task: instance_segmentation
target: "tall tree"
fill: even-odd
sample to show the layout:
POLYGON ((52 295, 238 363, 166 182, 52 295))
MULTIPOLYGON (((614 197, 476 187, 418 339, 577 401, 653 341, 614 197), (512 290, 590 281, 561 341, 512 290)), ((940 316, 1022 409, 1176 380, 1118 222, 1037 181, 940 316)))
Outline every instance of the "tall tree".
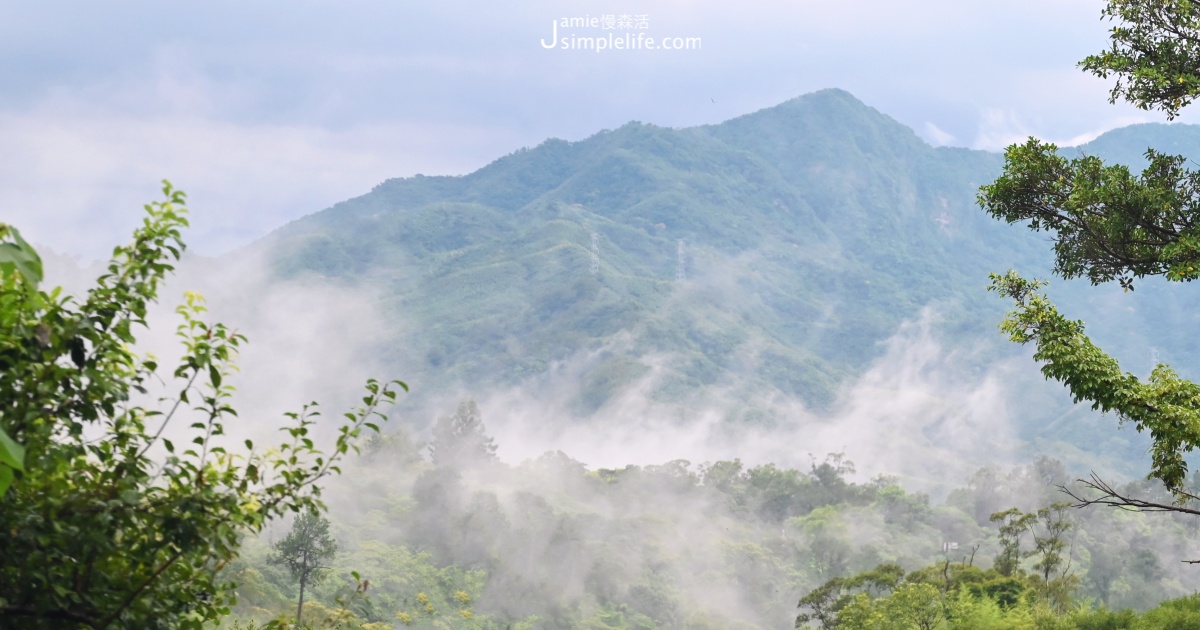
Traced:
POLYGON ((990 520, 998 525, 998 537, 1000 544, 1000 550, 994 561, 993 568, 1003 576, 1021 575, 1020 560, 1022 556, 1020 545, 1021 538, 1035 521, 1037 515, 1024 513, 1017 508, 1012 508, 1008 510, 992 514, 990 520))
POLYGON ((185 247, 180 233, 186 223, 183 193, 164 183, 164 200, 147 206, 147 216, 129 245, 116 248, 107 269, 86 295, 71 299, 57 289, 43 292, 39 258, 11 227, 0 224, 0 533, 0 628, 200 628, 226 614, 234 587, 219 570, 238 556, 243 536, 259 532, 270 518, 320 505, 320 480, 339 471, 336 466, 378 414, 404 384, 368 382, 362 408, 347 413, 331 452, 322 453, 308 435, 317 411, 311 405, 290 416, 282 444, 259 450, 248 440, 241 449, 223 441, 225 423, 236 414, 230 402, 232 361, 244 337, 222 325, 205 322, 202 298, 191 293, 178 311, 184 352, 180 362, 162 374, 153 358, 136 354, 132 348, 160 285, 185 247), (190 424, 170 432, 185 437, 177 443, 166 437, 165 427, 184 416, 190 424))
POLYGON ((1044 582, 1049 583, 1056 572, 1066 564, 1069 566, 1070 558, 1063 556, 1068 547, 1065 535, 1073 526, 1065 511, 1072 505, 1068 502, 1057 502, 1051 505, 1039 509, 1034 516, 1036 520, 1030 524, 1034 547, 1027 555, 1038 557, 1033 567, 1041 572, 1044 582))
MULTIPOLYGON (((1147 151, 1148 166, 1137 176, 1123 166, 1107 166, 1095 157, 1068 159, 1057 154, 1057 146, 1030 138, 1027 143, 1008 147, 1004 172, 995 182, 980 189, 979 202, 993 217, 1053 233, 1057 274, 1065 278, 1086 277, 1095 285, 1116 280, 1129 292, 1136 278, 1159 275, 1173 281, 1190 281, 1200 277, 1200 173, 1185 168, 1186 158, 1147 151)), ((1098 497, 1074 497, 1082 504, 1105 504, 1151 511, 1200 512, 1183 504, 1194 497, 1185 486, 1188 470, 1185 455, 1200 445, 1200 385, 1181 378, 1167 366, 1159 364, 1146 381, 1121 370, 1117 361, 1090 342, 1082 323, 1063 316, 1039 289, 1042 284, 1011 273, 993 276, 992 290, 1014 301, 1016 308, 1001 325, 1014 342, 1033 343, 1044 374, 1065 384, 1077 402, 1088 401, 1098 410, 1110 411, 1152 437, 1150 477, 1161 480, 1177 499, 1171 504, 1126 496, 1095 476, 1083 483, 1099 493, 1098 497)), ((1111 31, 1111 48, 1081 62, 1082 67, 1102 77, 1117 77, 1111 99, 1123 98, 1144 109, 1159 109, 1172 118, 1200 93, 1200 4, 1185 0, 1110 0, 1102 15, 1116 22, 1111 31)))
POLYGON ((329 533, 330 522, 314 510, 303 512, 296 516, 291 529, 287 536, 273 545, 273 552, 268 558, 268 563, 285 566, 291 575, 299 583, 299 595, 297 609, 297 627, 301 622, 306 586, 317 584, 327 576, 330 568, 327 562, 333 558, 337 551, 337 544, 329 533))
POLYGON ((432 429, 433 439, 429 447, 433 463, 438 467, 444 466, 457 468, 468 467, 495 460, 496 446, 493 439, 488 435, 478 406, 474 400, 463 400, 459 405, 454 415, 440 417, 432 429))

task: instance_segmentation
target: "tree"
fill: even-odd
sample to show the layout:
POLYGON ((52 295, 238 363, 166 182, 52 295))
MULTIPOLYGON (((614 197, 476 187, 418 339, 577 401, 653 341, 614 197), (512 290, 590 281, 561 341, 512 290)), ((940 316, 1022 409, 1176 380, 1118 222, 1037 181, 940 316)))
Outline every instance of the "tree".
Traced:
POLYGON ((319 480, 339 472, 338 461, 355 446, 363 430, 378 431, 379 407, 394 400, 403 383, 369 381, 360 407, 345 414, 331 453, 322 453, 309 434, 319 413, 314 402, 289 415, 284 441, 271 449, 259 449, 249 440, 236 447, 227 443, 224 424, 235 415, 229 379, 237 349, 246 339, 223 325, 204 322, 203 298, 191 293, 177 310, 184 356, 164 374, 152 357, 134 353, 135 333, 146 325, 147 308, 183 250, 184 194, 164 182, 164 200, 147 206, 147 216, 129 245, 117 247, 104 275, 79 299, 40 290, 41 272, 38 256, 10 226, 0 228, 0 463, 0 627, 41 628, 199 628, 227 613, 234 586, 220 570, 238 554, 242 537, 259 532, 270 519, 321 506, 319 480), (166 432, 172 422, 187 424, 166 432))
MULTIPOLYGON (((993 216, 1011 223, 1027 222, 1032 229, 1053 233, 1057 274, 1065 278, 1086 277, 1094 284, 1116 280, 1129 292, 1136 278, 1160 275, 1172 281, 1190 281, 1200 277, 1200 173, 1184 168, 1185 158, 1147 151, 1148 167, 1138 176, 1123 166, 1107 166, 1095 157, 1068 159, 1057 154, 1057 146, 1031 138, 1026 144, 1009 146, 1003 176, 980 189, 979 204, 993 216)), ((1013 300, 1016 307, 1001 324, 1014 342, 1035 344, 1034 359, 1043 363, 1042 373, 1067 385, 1076 402, 1089 401, 1095 409, 1112 412, 1152 437, 1150 478, 1159 479, 1175 496, 1175 504, 1124 496, 1097 477, 1080 481, 1098 495, 1085 498, 1072 493, 1079 505, 1100 504, 1154 511, 1200 512, 1182 504, 1196 497, 1186 489, 1188 467, 1184 456, 1200 444, 1200 386, 1178 377, 1169 367, 1159 364, 1146 381, 1126 372, 1084 334, 1084 325, 1061 315, 1039 288, 1044 284, 1011 273, 993 276, 991 289, 1013 300)), ((1171 119, 1200 92, 1200 5, 1187 0, 1110 0, 1103 15, 1118 22, 1111 30, 1111 49, 1083 60, 1081 66, 1099 76, 1117 78, 1111 99, 1123 98, 1144 109, 1161 109, 1171 119)))
POLYGON ((269 563, 284 566, 299 584, 299 594, 296 619, 297 625, 301 623, 306 586, 316 584, 326 577, 330 568, 326 563, 336 554, 337 544, 329 533, 330 522, 313 509, 297 515, 290 531, 286 537, 273 545, 273 552, 268 558, 269 563))
POLYGON ((1064 552, 1067 548, 1067 542, 1064 538, 1067 531, 1072 528, 1072 524, 1066 516, 1066 510, 1072 505, 1068 502, 1057 502, 1051 505, 1041 508, 1033 515, 1036 520, 1030 524, 1034 547, 1027 555, 1038 556, 1033 568, 1041 572, 1044 582, 1050 583, 1052 577, 1067 562, 1064 572, 1069 570, 1069 558, 1064 557, 1064 552))
POLYGON ((846 620, 841 617, 841 611, 861 596, 860 604, 885 595, 896 589, 905 577, 904 571, 898 564, 880 564, 875 569, 850 577, 835 577, 807 594, 799 600, 798 606, 802 611, 795 620, 795 627, 800 628, 812 622, 819 622, 824 630, 829 630, 839 627, 846 620))
POLYGON ((1111 49, 1088 57, 1080 65, 1103 79, 1115 75, 1117 79, 1110 95, 1110 103, 1122 98, 1144 110, 1161 109, 1172 120, 1181 108, 1191 103, 1200 90, 1200 6, 1190 0, 1110 0, 1103 12, 1104 16, 1122 22, 1111 30, 1111 49))
POLYGON ((1006 576, 1021 575, 1020 562, 1022 555, 1020 547, 1020 540, 1037 517, 1033 514, 1026 514, 1017 508, 1011 508, 1008 510, 992 514, 990 520, 998 525, 998 535, 1001 548, 994 561, 993 568, 1001 575, 1006 576))
POLYGON ((433 440, 429 447, 433 463, 437 466, 446 466, 458 468, 467 467, 494 460, 497 447, 491 437, 487 435, 478 406, 474 400, 464 400, 459 404, 455 414, 451 416, 441 416, 433 427, 433 440))
POLYGON ((847 578, 836 577, 830 580, 807 594, 799 600, 798 607, 803 611, 796 617, 795 628, 801 628, 812 622, 819 622, 824 630, 830 630, 837 627, 838 612, 848 604, 850 600, 846 593, 850 585, 847 578))

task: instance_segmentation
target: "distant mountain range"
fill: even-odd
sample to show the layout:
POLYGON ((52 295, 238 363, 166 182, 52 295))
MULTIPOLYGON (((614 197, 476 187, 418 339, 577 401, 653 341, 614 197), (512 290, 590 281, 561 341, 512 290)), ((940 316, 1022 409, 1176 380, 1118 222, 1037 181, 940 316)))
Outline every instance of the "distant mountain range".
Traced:
MULTIPOLYGON (((833 403, 838 386, 884 352, 880 343, 931 304, 941 313, 940 333, 953 344, 986 344, 980 364, 1017 352, 994 329, 1007 305, 985 290, 988 273, 1014 268, 1047 278, 1052 257, 1046 236, 990 219, 975 203, 977 189, 999 175, 1004 160, 998 153, 929 146, 911 130, 840 90, 824 90, 716 125, 673 129, 633 122, 574 143, 556 139, 508 155, 467 176, 390 179, 368 193, 291 223, 254 246, 270 249, 278 274, 315 274, 383 289, 387 311, 404 325, 381 333, 383 353, 416 388, 416 399, 449 389, 472 391, 535 385, 571 365, 577 382, 569 408, 580 417, 590 415, 636 384, 655 400, 701 405, 708 391, 736 392, 738 403, 727 410, 731 422, 770 421, 771 411, 755 401, 781 393, 819 410, 833 403)), ((1064 311, 1088 321, 1098 338, 1129 360, 1140 361, 1147 346, 1160 346, 1163 360, 1195 364, 1197 345, 1175 331, 1195 330, 1196 303, 1189 293, 1150 282, 1126 299, 1109 288, 1058 286, 1064 311)), ((1200 128, 1178 125, 1140 125, 1110 132, 1075 150, 1136 164, 1147 146, 1200 156, 1200 128)), ((1029 439, 1081 439, 1076 429, 1046 428, 1030 421, 1029 439)))

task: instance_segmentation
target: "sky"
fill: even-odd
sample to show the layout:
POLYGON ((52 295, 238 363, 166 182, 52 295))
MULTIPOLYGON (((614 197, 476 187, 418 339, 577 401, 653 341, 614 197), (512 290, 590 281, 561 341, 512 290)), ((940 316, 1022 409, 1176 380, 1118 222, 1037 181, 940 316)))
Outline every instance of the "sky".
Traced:
POLYGON ((1111 23, 1101 20, 1102 3, 1094 0, 923 1, 697 0, 567 0, 502 3, 466 2, 263 0, 184 3, 114 0, 107 2, 0 2, 0 220, 17 226, 31 242, 88 260, 101 257, 128 236, 165 178, 189 193, 192 229, 186 238, 195 253, 219 256, 290 221, 366 192, 389 177, 467 174, 506 154, 554 137, 575 141, 634 120, 673 128, 716 123, 825 88, 839 87, 913 129, 931 144, 998 150, 1029 135, 1074 145, 1111 128, 1164 117, 1108 102, 1109 83, 1077 70, 1077 61, 1104 48, 1111 23), (581 48, 580 37, 629 41, 624 50, 581 48))

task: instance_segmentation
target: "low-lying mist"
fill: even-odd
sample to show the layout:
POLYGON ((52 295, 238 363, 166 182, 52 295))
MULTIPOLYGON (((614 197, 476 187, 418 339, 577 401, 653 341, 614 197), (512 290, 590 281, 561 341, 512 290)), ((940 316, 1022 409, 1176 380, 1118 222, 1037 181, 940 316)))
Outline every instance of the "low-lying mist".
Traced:
MULTIPOLYGON (((931 486, 960 483, 982 461, 1008 465, 1021 445, 1012 424, 1006 376, 1019 368, 1010 361, 984 373, 971 370, 966 353, 945 350, 935 338, 936 312, 928 308, 918 321, 905 323, 885 345, 884 355, 860 375, 844 383, 830 412, 812 412, 803 402, 778 392, 758 405, 772 410, 773 422, 730 422, 741 394, 717 386, 695 394, 701 404, 666 404, 652 398, 661 370, 653 369, 632 387, 614 397, 589 419, 569 420, 570 405, 591 357, 582 355, 557 366, 534 386, 479 396, 481 407, 489 411, 489 426, 500 442, 500 457, 515 463, 547 451, 560 450, 592 466, 606 467, 684 459, 697 462, 739 458, 749 463, 805 467, 813 456, 840 451, 858 463, 861 477, 890 474, 931 486)), ((650 364, 658 366, 670 359, 661 357, 650 364)))
MULTIPOLYGON (((1096 415, 1075 410, 1058 384, 1045 383, 1028 356, 986 354, 997 345, 982 341, 974 347, 945 347, 938 305, 929 305, 881 344, 878 359, 840 384, 834 403, 816 411, 794 396, 778 391, 745 391, 745 383, 734 378, 695 390, 684 401, 666 402, 657 394, 677 358, 665 353, 637 358, 651 369, 582 417, 576 404, 589 374, 602 360, 629 350, 629 338, 619 336, 599 347, 580 350, 513 387, 461 384, 447 392, 423 392, 421 407, 401 406, 390 424, 425 440, 435 418, 471 398, 486 412, 489 431, 498 439, 500 460, 512 465, 558 450, 590 467, 661 464, 675 459, 696 462, 738 459, 749 464, 803 468, 828 453, 837 452, 858 463, 855 480, 894 474, 909 487, 939 495, 963 483, 981 465, 1014 466, 1043 453, 1063 458, 1074 466, 1088 455, 1086 447, 1058 452, 1052 435, 1030 453, 1028 415, 1039 414, 1057 428, 1096 415), (753 396, 756 416, 744 413, 748 396, 753 396)), ((387 341, 414 325, 384 311, 384 286, 368 278, 353 284, 309 275, 284 279, 274 273, 268 259, 249 250, 219 259, 185 256, 148 318, 151 327, 139 336, 139 345, 169 365, 179 354, 174 310, 186 290, 206 296, 210 320, 223 322, 249 337, 237 360, 235 407, 240 418, 228 428, 232 440, 269 435, 287 411, 318 400, 329 416, 354 403, 366 378, 405 380, 405 348, 388 347, 387 341)), ((49 254, 47 258, 48 280, 78 293, 101 271, 98 264, 82 270, 74 260, 49 254)), ((1107 460, 1089 462, 1101 472, 1128 472, 1128 463, 1107 460)), ((1098 425, 1116 432, 1116 422, 1102 417, 1098 425)))
MULTIPOLYGON (((423 623, 474 623, 460 627, 564 628, 589 620, 615 627, 708 628, 790 628, 798 598, 827 579, 895 561, 912 570, 946 558, 988 565, 997 548, 989 514, 1015 506, 1031 511, 1063 498, 1054 488, 1078 475, 1087 451, 1055 453, 1052 439, 1030 444, 1017 415, 1049 399, 1056 417, 1072 409, 1025 355, 987 363, 985 349, 945 346, 936 304, 899 327, 866 370, 841 382, 834 404, 818 412, 783 392, 762 395, 755 404, 771 412, 754 421, 737 412, 747 396, 734 382, 705 387, 685 402, 667 403, 654 395, 674 358, 666 354, 640 358, 652 368, 585 418, 575 413, 580 384, 602 354, 622 352, 621 341, 573 354, 516 387, 474 389, 469 385, 429 397, 425 408, 402 407, 323 493, 340 542, 339 577, 317 593, 328 602, 346 588, 345 574, 358 570, 375 584, 363 618, 395 619, 400 613, 423 623), (437 601, 418 607, 418 594, 437 601)), ((403 349, 388 348, 385 330, 412 325, 385 313, 381 290, 368 279, 352 284, 314 277, 282 280, 259 258, 243 253, 217 261, 188 257, 165 289, 138 344, 170 363, 177 356, 174 307, 185 289, 207 295, 210 315, 249 336, 235 377, 237 418, 227 426, 228 442, 271 437, 286 411, 316 399, 335 418, 368 377, 403 379, 403 349)), ((1200 553, 1195 526, 1171 517, 1136 515, 1119 519, 1097 509, 1078 515, 1075 566, 1089 592, 1115 605, 1147 606, 1167 595, 1188 592, 1200 583, 1173 561, 1200 553), (1135 556, 1145 575, 1131 576, 1126 570, 1135 556)), ((237 614, 262 619, 293 596, 287 578, 264 563, 266 544, 283 533, 283 522, 249 545, 245 561, 234 567, 244 588, 237 614)), ((97 272, 48 255, 49 280, 79 291, 97 272)), ((1057 424, 1078 421, 1074 412, 1057 424)), ((1100 471, 1120 468, 1101 461, 1100 471)))

